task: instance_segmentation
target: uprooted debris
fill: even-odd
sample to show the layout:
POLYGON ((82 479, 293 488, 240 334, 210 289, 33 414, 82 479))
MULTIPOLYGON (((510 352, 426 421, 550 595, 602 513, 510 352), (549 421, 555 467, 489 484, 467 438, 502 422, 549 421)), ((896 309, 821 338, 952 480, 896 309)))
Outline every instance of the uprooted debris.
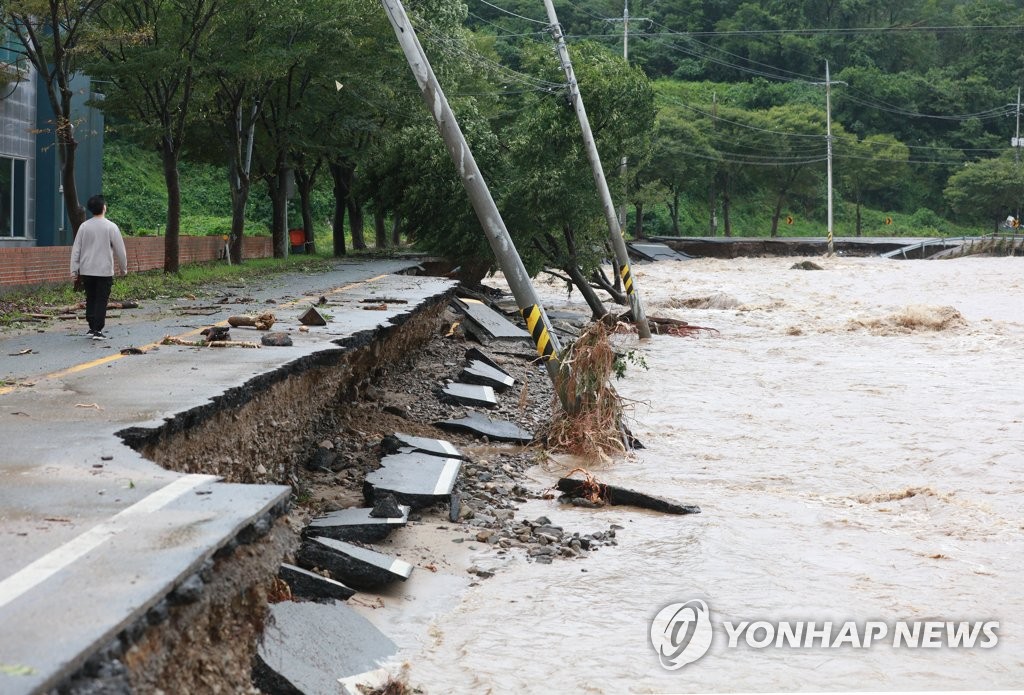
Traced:
POLYGON ((265 312, 257 316, 247 315, 230 316, 227 320, 228 324, 232 327, 253 327, 259 330, 269 330, 274 324, 276 319, 273 313, 269 312, 265 312))
POLYGON ((566 477, 561 478, 556 485, 557 489, 563 493, 562 500, 575 505, 591 507, 607 505, 635 506, 669 514, 694 514, 702 512, 698 506, 680 504, 666 499, 627 489, 601 483, 588 471, 581 469, 575 469, 566 477), (570 477, 578 471, 585 476, 583 479, 570 477))

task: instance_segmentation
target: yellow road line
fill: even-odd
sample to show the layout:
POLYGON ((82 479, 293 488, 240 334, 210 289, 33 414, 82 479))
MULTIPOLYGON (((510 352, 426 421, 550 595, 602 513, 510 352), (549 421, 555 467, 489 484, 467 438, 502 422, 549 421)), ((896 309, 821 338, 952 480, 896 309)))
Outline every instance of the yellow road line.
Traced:
MULTIPOLYGON (((127 356, 119 352, 110 355, 37 377, 36 380, 53 379, 60 378, 119 360, 127 356)), ((382 274, 377 276, 340 287, 325 293, 325 295, 334 295, 357 287, 363 284, 374 282, 388 276, 388 274, 382 274)), ((200 334, 206 327, 192 330, 172 337, 183 339, 200 334)), ((289 308, 309 299, 308 295, 299 299, 279 305, 282 308, 289 308)), ((149 343, 138 348, 144 351, 162 345, 163 338, 160 341, 149 343)), ((0 395, 5 395, 17 389, 18 385, 0 387, 0 395)), ((211 325, 216 326, 228 325, 226 320, 211 325)))

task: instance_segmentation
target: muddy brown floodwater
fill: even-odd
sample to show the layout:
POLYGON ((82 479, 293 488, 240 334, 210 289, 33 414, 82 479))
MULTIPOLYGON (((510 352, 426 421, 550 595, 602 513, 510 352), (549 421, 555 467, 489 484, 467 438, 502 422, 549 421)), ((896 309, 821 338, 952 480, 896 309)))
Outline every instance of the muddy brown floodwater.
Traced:
MULTIPOLYGON (((814 259, 824 270, 793 270, 794 257, 648 264, 634 268, 650 314, 678 318, 720 331, 697 339, 657 337, 645 344, 622 337, 621 348, 640 350, 650 369, 632 368, 617 387, 636 403, 634 430, 648 447, 631 456, 591 467, 604 480, 702 506, 700 516, 669 517, 623 508, 587 511, 538 500, 525 506, 517 517, 546 514, 569 531, 619 523, 618 545, 585 558, 538 565, 519 557, 501 567, 495 576, 438 605, 424 628, 405 640, 401 658, 411 664, 410 681, 430 693, 899 690, 1016 688, 1024 681, 1024 592, 1020 591, 1024 521, 1024 290, 1024 258, 972 258, 944 261, 897 261, 872 258, 814 259), (866 648, 729 647, 720 622, 752 621, 999 621, 996 648, 895 648, 885 640, 866 648), (649 640, 650 623, 664 606, 698 598, 709 604, 715 637, 707 656, 674 672, 662 668, 649 640)), ((548 485, 569 464, 550 461, 532 472, 538 488, 548 485)), ((560 284, 542 287, 548 307, 566 304, 560 284)), ((480 548, 474 561, 487 562, 487 549, 480 548)))

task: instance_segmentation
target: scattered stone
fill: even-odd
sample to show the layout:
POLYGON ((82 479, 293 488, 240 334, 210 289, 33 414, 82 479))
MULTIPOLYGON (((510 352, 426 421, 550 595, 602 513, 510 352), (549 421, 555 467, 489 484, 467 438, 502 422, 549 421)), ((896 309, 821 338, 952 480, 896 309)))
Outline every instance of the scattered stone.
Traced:
POLYGON ((809 260, 805 260, 794 264, 790 269, 809 270, 823 270, 823 267, 809 260))
POLYGON ((408 510, 404 510, 399 506, 397 501, 393 495, 387 494, 377 496, 376 503, 368 515, 375 518, 383 518, 387 519, 405 516, 408 510))
POLYGON ((305 465, 308 470, 324 472, 330 472, 337 458, 337 454, 333 451, 322 447, 318 447, 311 458, 307 460, 305 465))
POLYGON ((287 333, 280 332, 271 332, 262 336, 261 341, 262 345, 274 347, 286 347, 294 345, 292 339, 287 333))

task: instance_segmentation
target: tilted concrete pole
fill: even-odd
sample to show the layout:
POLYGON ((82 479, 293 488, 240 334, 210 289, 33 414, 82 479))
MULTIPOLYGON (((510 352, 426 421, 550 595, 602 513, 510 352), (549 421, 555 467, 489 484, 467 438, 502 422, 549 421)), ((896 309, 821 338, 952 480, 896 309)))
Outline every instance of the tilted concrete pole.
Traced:
POLYGON ((601 200, 604 213, 609 229, 610 240, 617 260, 620 266, 620 272, 630 303, 639 336, 644 339, 652 337, 636 282, 631 273, 627 248, 608 186, 592 132, 561 28, 556 15, 552 0, 544 0, 552 32, 556 41, 558 55, 569 84, 571 100, 577 115, 583 133, 584 143, 601 200))
POLYGON ((515 246, 455 117, 431 67, 400 0, 381 0, 401 46, 419 86, 427 107, 435 121, 448 151, 460 174, 472 205, 499 265, 509 285, 563 405, 569 411, 564 390, 559 387, 559 358, 561 348, 515 246))

